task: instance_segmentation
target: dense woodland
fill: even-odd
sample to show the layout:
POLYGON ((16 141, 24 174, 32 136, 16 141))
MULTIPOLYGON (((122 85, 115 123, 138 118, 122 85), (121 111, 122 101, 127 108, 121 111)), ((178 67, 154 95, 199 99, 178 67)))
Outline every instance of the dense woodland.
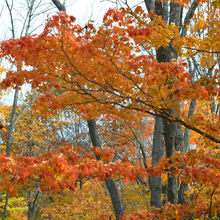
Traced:
POLYGON ((220 16, 218 0, 146 0, 142 2, 121 0, 99 2, 112 5, 106 12, 100 24, 90 18, 85 25, 79 25, 65 2, 57 0, 48 1, 34 0, 23 1, 20 13, 16 5, 19 1, 2 0, 1 19, 7 19, 10 30, 1 41, 0 50, 0 89, 0 95, 3 99, 7 93, 14 95, 12 106, 2 100, 0 108, 0 214, 2 219, 117 219, 220 219, 219 185, 220 181, 220 125, 219 121, 220 111, 220 16), (39 16, 45 20, 38 31, 36 22, 39 16), (17 30, 19 20, 21 29, 17 30))

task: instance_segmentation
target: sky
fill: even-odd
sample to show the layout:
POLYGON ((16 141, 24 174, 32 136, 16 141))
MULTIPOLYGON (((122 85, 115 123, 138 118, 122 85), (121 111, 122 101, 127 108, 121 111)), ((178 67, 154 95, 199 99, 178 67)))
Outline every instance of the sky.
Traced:
MULTIPOLYGON (((115 0, 110 1, 100 0, 61 0, 62 3, 66 2, 65 3, 67 11, 67 14, 72 15, 76 18, 76 22, 81 25, 84 26, 89 20, 93 20, 95 25, 99 25, 102 23, 102 19, 106 11, 111 7, 117 6, 114 4, 115 0)), ((24 36, 25 32, 21 30, 25 30, 24 21, 26 17, 27 9, 27 3, 33 0, 2 0, 0 2, 0 25, 1 29, 0 34, 0 42, 4 40, 10 39, 12 36, 10 18, 8 10, 6 5, 6 1, 7 1, 10 7, 13 1, 13 8, 12 12, 14 24, 15 34, 15 38, 22 36, 24 36)), ((40 14, 34 18, 31 24, 31 28, 28 34, 38 34, 42 31, 47 17, 57 13, 57 10, 54 6, 51 0, 35 0, 36 6, 40 1, 42 5, 35 8, 35 14, 40 14)), ((1 101, 5 104, 12 105, 13 101, 13 90, 11 90, 8 95, 5 95, 1 101)), ((140 3, 140 0, 127 0, 128 4, 132 7, 140 3)), ((27 91, 28 87, 22 87, 23 94, 27 91)), ((0 61, 4 65, 8 65, 3 62, 5 61, 0 61)), ((120 0, 122 2, 124 1, 120 0)))
MULTIPOLYGON (((80 25, 85 25, 90 19, 95 21, 95 23, 101 23, 103 16, 107 10, 111 7, 115 7, 117 5, 114 3, 116 0, 65 0, 66 9, 67 9, 67 14, 72 15, 77 18, 77 23, 82 24, 80 25)), ((27 6, 26 2, 34 1, 32 0, 0 0, 0 26, 1 24, 0 39, 1 41, 7 39, 11 37, 11 33, 10 28, 11 27, 9 14, 6 6, 5 1, 8 1, 10 6, 12 1, 14 1, 14 6, 12 11, 13 15, 13 19, 15 22, 16 37, 19 37, 21 32, 27 10, 26 11, 27 6)), ((51 0, 35 0, 36 4, 41 2, 41 6, 36 8, 36 13, 39 13, 46 9, 47 11, 41 14, 34 19, 32 26, 37 29, 33 33, 39 33, 42 29, 46 18, 48 14, 51 15, 57 12, 57 10, 54 6, 51 0)), ((132 7, 142 2, 142 6, 144 1, 138 0, 127 0, 128 4, 132 7)), ((60 0, 63 4, 64 0, 60 0)), ((122 2, 126 0, 118 0, 122 2)))

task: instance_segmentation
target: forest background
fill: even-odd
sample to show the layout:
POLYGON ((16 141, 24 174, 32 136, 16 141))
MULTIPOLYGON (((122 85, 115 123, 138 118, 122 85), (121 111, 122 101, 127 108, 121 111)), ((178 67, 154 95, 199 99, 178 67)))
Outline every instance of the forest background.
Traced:
POLYGON ((5 0, 0 14, 5 17, 7 12, 11 34, 6 34, 0 49, 2 80, 0 84, 2 98, 8 92, 14 91, 13 105, 1 104, 1 142, 0 169, 1 213, 2 219, 154 219, 219 219, 219 145, 220 141, 219 112, 219 67, 220 39, 219 2, 211 0, 199 1, 154 1, 146 0, 142 2, 128 1, 102 1, 107 8, 102 20, 97 14, 92 14, 84 23, 78 25, 66 2, 54 0, 48 2, 32 0, 21 3, 5 0), (21 88, 25 86, 29 88, 22 94, 21 88), (38 23, 45 19, 45 23, 38 28, 38 23))

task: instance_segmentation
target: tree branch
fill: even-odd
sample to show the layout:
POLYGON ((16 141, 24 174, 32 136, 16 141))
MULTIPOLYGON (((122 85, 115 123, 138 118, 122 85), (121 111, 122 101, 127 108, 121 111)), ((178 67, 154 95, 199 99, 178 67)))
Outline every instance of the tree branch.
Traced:
POLYGON ((197 1, 193 1, 193 2, 190 7, 186 14, 184 21, 184 23, 181 34, 182 37, 185 37, 187 32, 186 28, 190 21, 190 19, 192 19, 196 9, 198 5, 198 2, 197 1))
POLYGON ((37 94, 31 101, 20 113, 17 118, 16 118, 14 123, 16 124, 17 122, 21 117, 26 110, 31 107, 31 106, 36 100, 39 96, 40 93, 37 93, 37 94))
POLYGON ((58 0, 52 0, 52 1, 59 11, 67 12, 66 11, 66 9, 64 5, 58 0))
POLYGON ((220 52, 220 51, 211 51, 200 49, 193 48, 187 47, 184 46, 183 48, 191 50, 195 50, 195 51, 207 53, 214 54, 219 54, 220 52))

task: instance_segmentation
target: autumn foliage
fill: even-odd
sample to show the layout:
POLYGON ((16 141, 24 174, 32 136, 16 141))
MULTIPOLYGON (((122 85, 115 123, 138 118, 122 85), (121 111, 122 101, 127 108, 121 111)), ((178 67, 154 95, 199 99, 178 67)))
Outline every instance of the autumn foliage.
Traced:
MULTIPOLYGON (((153 11, 147 15, 141 7, 137 7, 132 14, 129 9, 109 9, 103 19, 103 24, 97 28, 91 22, 84 28, 75 23, 75 18, 61 12, 48 19, 42 34, 14 39, 1 42, 0 57, 17 66, 17 70, 10 70, 0 84, 2 90, 11 87, 16 88, 28 83, 32 88, 41 93, 33 107, 36 114, 35 124, 39 121, 40 127, 31 127, 32 136, 36 135, 33 128, 44 134, 45 130, 42 126, 47 117, 54 117, 60 110, 69 109, 77 115, 84 119, 96 118, 100 120, 100 134, 103 139, 103 148, 95 147, 88 149, 66 143, 61 143, 50 151, 37 154, 29 157, 16 154, 7 157, 3 154, 0 155, 0 191, 9 193, 13 196, 21 193, 25 190, 29 191, 35 187, 42 193, 55 195, 59 197, 59 193, 75 195, 76 200, 71 201, 70 208, 79 201, 79 181, 86 181, 85 187, 94 190, 92 183, 97 182, 97 193, 106 199, 105 191, 101 183, 107 179, 120 177, 125 185, 130 187, 136 181, 138 176, 147 181, 153 176, 177 176, 180 184, 189 186, 185 192, 188 203, 184 204, 175 204, 167 203, 161 208, 147 207, 140 207, 126 214, 122 219, 168 219, 215 218, 219 213, 219 189, 220 177, 219 144, 220 140, 219 119, 219 113, 214 113, 210 107, 213 103, 219 104, 220 80, 218 68, 214 67, 212 78, 207 74, 195 80, 190 74, 188 65, 185 59, 199 55, 198 62, 203 67, 209 68, 219 60, 219 54, 220 42, 219 37, 220 23, 218 15, 219 9, 218 2, 212 1, 210 12, 205 18, 200 12, 195 17, 193 27, 187 27, 191 35, 187 37, 181 35, 179 27, 174 24, 165 24, 161 16, 156 15, 153 11), (169 158, 165 156, 154 166, 150 165, 152 126, 151 127, 152 116, 158 116, 171 122, 177 122, 184 129, 194 130, 188 143, 196 149, 190 149, 185 153, 177 151, 169 158), (171 43, 179 57, 168 62, 160 62, 152 55, 145 53, 153 49, 157 50, 161 47, 168 47, 171 43), (148 153, 148 158, 144 158, 144 163, 139 163, 136 145, 141 146, 140 139, 143 143, 150 142, 145 149, 148 153), (189 118, 187 113, 191 99, 197 101, 196 113, 189 118), (212 24, 203 39, 195 35, 197 29, 207 30, 208 24, 212 24), (172 115, 168 109, 175 109, 172 115)), ((100 216, 105 219, 113 214, 109 207, 105 214, 97 211, 97 216, 91 214, 92 218, 100 216)), ((50 216, 52 211, 56 209, 56 202, 43 210, 50 216)), ((97 202, 95 209, 105 209, 107 204, 103 207, 97 202)), ((15 139, 19 142, 19 133, 15 133, 15 139)), ((44 145, 44 135, 39 142, 44 145)), ((80 211, 80 215, 88 217, 84 212, 80 211)), ((184 2, 182 7, 187 7, 188 2, 184 2)), ((201 5, 207 2, 199 1, 201 5)), ((0 122, 0 131, 3 127, 0 122)), ((149 198, 149 193, 144 195, 149 198)))

